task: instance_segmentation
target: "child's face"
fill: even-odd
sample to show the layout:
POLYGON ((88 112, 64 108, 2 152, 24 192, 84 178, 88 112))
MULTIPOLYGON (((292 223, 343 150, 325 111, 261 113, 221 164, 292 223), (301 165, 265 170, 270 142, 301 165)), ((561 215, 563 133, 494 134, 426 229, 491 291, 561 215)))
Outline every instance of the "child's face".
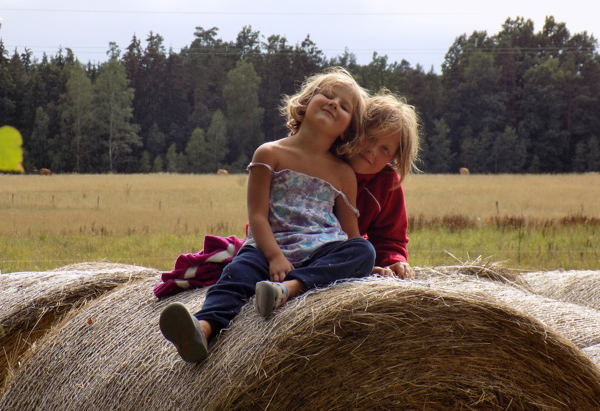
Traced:
POLYGON ((361 174, 374 174, 380 171, 390 162, 395 158, 400 146, 401 132, 391 132, 391 133, 368 135, 363 136, 358 153, 349 158, 348 162, 356 173, 361 174))
POLYGON ((341 136, 348 127, 349 127, 353 111, 353 93, 349 88, 341 86, 334 86, 314 95, 309 102, 306 108, 305 120, 311 121, 318 125, 323 131, 336 137, 341 136))

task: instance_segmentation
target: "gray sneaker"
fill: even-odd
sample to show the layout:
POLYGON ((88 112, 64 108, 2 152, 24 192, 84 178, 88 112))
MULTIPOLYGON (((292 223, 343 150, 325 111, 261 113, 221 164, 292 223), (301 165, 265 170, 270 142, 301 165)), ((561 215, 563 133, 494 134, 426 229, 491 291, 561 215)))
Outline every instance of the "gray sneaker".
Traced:
POLYGON ((278 282, 262 281, 256 284, 255 292, 256 296, 256 307, 260 314, 265 318, 272 314, 275 309, 283 304, 284 296, 287 297, 288 293, 287 287, 278 282))
POLYGON ((200 326, 199 321, 193 316, 183 304, 176 302, 168 305, 161 313, 159 323, 161 331, 165 338, 173 343, 182 359, 188 362, 202 362, 208 355, 208 345, 200 326))

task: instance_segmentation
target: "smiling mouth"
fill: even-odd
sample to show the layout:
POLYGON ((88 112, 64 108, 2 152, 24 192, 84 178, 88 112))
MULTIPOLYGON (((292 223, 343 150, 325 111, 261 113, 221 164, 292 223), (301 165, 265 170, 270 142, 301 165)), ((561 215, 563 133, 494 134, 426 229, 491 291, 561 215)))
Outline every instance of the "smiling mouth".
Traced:
POLYGON ((322 110, 329 114, 332 118, 335 118, 334 114, 329 109, 325 108, 322 109, 322 110))

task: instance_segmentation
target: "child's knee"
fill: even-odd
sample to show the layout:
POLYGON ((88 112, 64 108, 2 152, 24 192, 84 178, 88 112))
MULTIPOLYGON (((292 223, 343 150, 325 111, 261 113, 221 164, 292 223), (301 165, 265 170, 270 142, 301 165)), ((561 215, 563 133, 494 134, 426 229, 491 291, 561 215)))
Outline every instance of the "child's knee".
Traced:
POLYGON ((353 251, 358 254, 364 256, 364 260, 371 261, 374 265, 376 254, 376 252, 373 245, 367 240, 362 238, 355 238, 350 240, 353 244, 352 245, 354 249, 353 251))
POLYGON ((362 238, 354 238, 349 241, 349 252, 353 257, 356 264, 356 268, 355 277, 362 277, 371 274, 374 264, 375 264, 376 254, 374 247, 369 241, 362 238))

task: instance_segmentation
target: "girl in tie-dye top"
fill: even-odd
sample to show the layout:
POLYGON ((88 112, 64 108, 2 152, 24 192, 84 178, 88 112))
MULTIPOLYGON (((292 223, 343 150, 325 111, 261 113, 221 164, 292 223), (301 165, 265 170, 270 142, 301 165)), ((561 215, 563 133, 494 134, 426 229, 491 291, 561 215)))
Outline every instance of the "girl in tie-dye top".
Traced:
POLYGON ((251 297, 256 295, 256 307, 265 318, 289 299, 309 289, 326 286, 338 280, 368 276, 374 266, 375 254, 373 246, 360 236, 357 219, 358 212, 355 206, 357 187, 356 177, 352 168, 338 157, 350 157, 358 148, 356 137, 360 131, 366 95, 347 71, 340 68, 333 68, 324 73, 307 78, 298 94, 285 97, 282 110, 287 116, 290 133, 287 137, 261 145, 256 151, 249 166, 248 195, 249 238, 232 262, 226 266, 218 282, 208 289, 202 310, 192 316, 184 305, 177 303, 169 304, 161 314, 160 327, 165 337, 175 345, 181 357, 188 362, 199 362, 207 357, 209 339, 227 326, 251 297))
MULTIPOLYGON (((275 171, 270 164, 253 162, 249 165, 249 169, 256 167, 265 167, 272 175, 270 186, 270 197, 268 219, 274 238, 284 256, 295 268, 303 263, 323 244, 334 241, 344 241, 348 239, 348 235, 343 230, 334 213, 334 204, 338 196, 343 200, 346 206, 358 216, 358 212, 343 192, 337 189, 325 180, 288 169, 275 171)), ((245 245, 257 246, 255 239, 250 228, 245 245)))

